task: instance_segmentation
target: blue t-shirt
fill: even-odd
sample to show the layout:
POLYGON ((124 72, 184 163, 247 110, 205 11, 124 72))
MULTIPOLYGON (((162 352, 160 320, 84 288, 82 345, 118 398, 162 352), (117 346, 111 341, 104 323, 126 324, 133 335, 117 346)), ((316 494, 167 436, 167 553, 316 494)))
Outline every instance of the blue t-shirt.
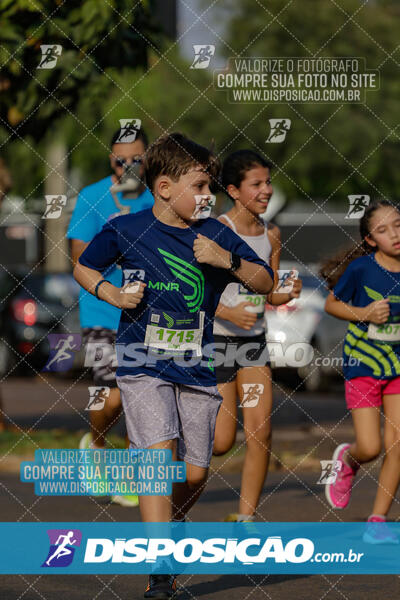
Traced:
POLYGON ((80 257, 79 263, 102 272, 117 261, 122 267, 126 281, 142 279, 146 284, 143 300, 135 309, 122 310, 117 337, 118 376, 144 373, 167 381, 202 386, 217 385, 211 355, 208 351, 213 344, 213 320, 220 297, 227 284, 237 279, 228 270, 198 263, 194 257, 193 244, 199 233, 213 240, 222 247, 264 267, 273 278, 273 273, 269 266, 237 235, 229 228, 215 219, 200 220, 186 229, 167 225, 157 220, 150 209, 135 215, 120 216, 104 226, 80 257), (199 347, 184 351, 182 356, 177 361, 177 355, 160 360, 160 354, 165 352, 156 346, 155 339, 176 343, 176 352, 191 343, 195 345, 199 330, 203 331, 199 347), (178 362, 190 358, 195 358, 190 366, 178 362), (152 365, 148 363, 151 354, 152 365), (151 333, 153 339, 147 339, 151 333), (147 354, 147 363, 143 363, 147 354))
MULTIPOLYGON (((100 232, 104 224, 120 212, 110 191, 113 179, 109 176, 97 182, 82 189, 78 196, 76 204, 68 227, 67 238, 80 240, 84 242, 90 242, 98 232, 100 232)), ((112 305, 100 301, 81 287, 79 297, 80 321, 81 327, 101 327, 117 331, 121 311, 112 305)), ((121 204, 131 206, 130 213, 135 213, 153 206, 154 200, 152 194, 146 189, 136 200, 122 200, 122 193, 116 194, 121 204)), ((107 279, 116 286, 120 286, 122 282, 122 274, 120 269, 115 268, 107 274, 107 279)))
POLYGON ((376 325, 354 321, 349 324, 343 347, 343 371, 346 381, 361 376, 369 376, 378 379, 394 378, 400 376, 400 273, 389 271, 379 265, 373 253, 359 258, 350 263, 334 288, 333 293, 337 299, 357 307, 364 307, 376 300, 388 298, 390 303, 390 316, 387 322, 382 325, 376 325))

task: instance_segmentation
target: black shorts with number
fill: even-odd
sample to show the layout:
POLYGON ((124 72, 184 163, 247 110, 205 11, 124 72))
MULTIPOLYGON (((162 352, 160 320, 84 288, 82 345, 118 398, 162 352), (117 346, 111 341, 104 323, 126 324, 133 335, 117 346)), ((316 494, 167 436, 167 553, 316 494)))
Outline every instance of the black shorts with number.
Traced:
POLYGON ((92 372, 93 382, 98 386, 107 386, 111 388, 117 387, 116 376, 117 365, 115 348, 116 332, 112 330, 100 327, 83 328, 82 332, 84 345, 90 344, 95 346, 94 360, 91 368, 92 372), (99 364, 97 367, 96 360, 99 364))
POLYGON ((217 344, 225 343, 225 361, 221 364, 222 359, 221 355, 222 351, 221 346, 217 346, 216 352, 219 356, 216 359, 215 371, 216 375, 217 383, 227 383, 235 380, 238 371, 243 368, 247 367, 262 366, 269 366, 270 364, 265 332, 256 336, 247 337, 243 336, 232 336, 214 335, 214 342, 217 344), (248 344, 248 349, 245 348, 248 344))

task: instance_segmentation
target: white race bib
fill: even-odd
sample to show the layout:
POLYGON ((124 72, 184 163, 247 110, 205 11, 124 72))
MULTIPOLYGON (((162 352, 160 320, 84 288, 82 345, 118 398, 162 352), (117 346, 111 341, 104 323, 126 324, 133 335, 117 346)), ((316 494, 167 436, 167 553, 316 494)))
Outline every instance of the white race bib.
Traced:
POLYGON ((258 318, 263 317, 265 309, 266 300, 266 296, 261 294, 256 294, 246 289, 242 284, 238 284, 239 286, 239 296, 245 296, 239 300, 240 302, 247 301, 252 303, 252 306, 245 307, 247 311, 257 314, 258 318))
POLYGON ((378 325, 373 323, 369 323, 368 330, 368 338, 383 342, 395 344, 400 343, 400 323, 386 323, 378 325))
POLYGON ((176 355, 182 355, 187 351, 192 351, 196 357, 202 356, 202 341, 204 326, 205 311, 200 311, 193 314, 187 313, 177 313, 169 311, 162 311, 155 309, 150 309, 149 318, 146 329, 144 345, 156 350, 163 350, 176 355))

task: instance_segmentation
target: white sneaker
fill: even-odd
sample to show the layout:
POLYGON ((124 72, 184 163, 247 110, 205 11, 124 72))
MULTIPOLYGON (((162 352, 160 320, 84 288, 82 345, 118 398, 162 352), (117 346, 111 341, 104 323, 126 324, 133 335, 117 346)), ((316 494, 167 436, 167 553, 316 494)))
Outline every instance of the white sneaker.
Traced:
POLYGON ((92 434, 93 433, 89 432, 85 434, 84 434, 79 443, 79 449, 89 449, 91 448, 91 444, 93 440, 92 434))

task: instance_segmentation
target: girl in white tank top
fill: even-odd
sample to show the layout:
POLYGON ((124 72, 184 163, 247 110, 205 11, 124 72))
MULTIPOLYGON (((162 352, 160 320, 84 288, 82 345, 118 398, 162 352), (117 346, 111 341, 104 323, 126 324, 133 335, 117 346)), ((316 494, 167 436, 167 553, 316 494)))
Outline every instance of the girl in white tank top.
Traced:
MULTIPOLYGON (((270 419, 272 404, 272 385, 265 334, 265 305, 267 301, 275 305, 283 304, 300 295, 301 281, 295 280, 291 294, 271 292, 268 297, 250 292, 242 284, 230 283, 223 292, 216 313, 214 325, 214 336, 216 344, 229 345, 230 351, 225 353, 231 360, 220 366, 216 365, 218 389, 224 399, 217 417, 213 454, 220 455, 228 452, 235 442, 237 421, 237 396, 243 411, 243 418, 246 441, 246 448, 238 513, 230 514, 227 521, 248 521, 254 519, 267 472, 270 452, 270 419), (236 352, 236 358, 232 367, 232 345, 236 352), (244 364, 241 358, 244 352, 248 361, 244 364)), ((273 225, 266 225, 260 217, 265 211, 273 191, 270 179, 270 164, 258 154, 250 150, 242 150, 228 156, 222 166, 222 186, 234 203, 233 209, 220 217, 220 221, 226 224, 238 235, 263 259, 270 264, 274 271, 278 271, 281 246, 279 228, 273 225)), ((278 282, 276 274, 275 288, 278 282)))
MULTIPOLYGON (((234 323, 234 322, 216 317, 214 323, 214 335, 250 337, 261 334, 265 331, 265 325, 264 316, 266 299, 265 295, 255 294, 247 290, 242 284, 234 282, 227 285, 220 299, 220 304, 230 307, 236 306, 243 302, 250 302, 246 310, 256 315, 257 319, 251 329, 245 330, 234 323)), ((259 235, 251 236, 239 234, 242 239, 255 251, 257 255, 269 264, 272 249, 271 242, 268 235, 268 228, 265 224, 264 231, 259 235)), ((236 233, 238 233, 235 224, 229 216, 226 214, 220 217, 220 220, 228 225, 236 233)))

